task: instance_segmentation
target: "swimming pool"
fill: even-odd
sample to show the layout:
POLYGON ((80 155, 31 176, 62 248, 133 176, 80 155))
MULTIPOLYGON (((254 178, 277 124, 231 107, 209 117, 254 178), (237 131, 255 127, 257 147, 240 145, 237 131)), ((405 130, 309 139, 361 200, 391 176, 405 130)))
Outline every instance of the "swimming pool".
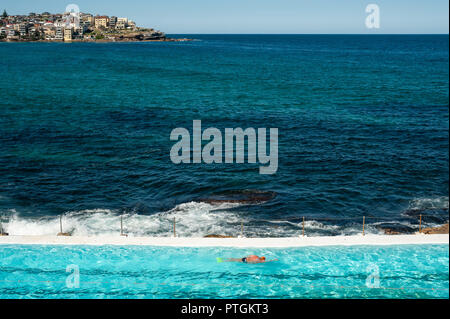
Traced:
POLYGON ((166 247, 135 246, 0 245, 0 298, 449 298, 449 245, 437 245, 355 246, 343 246, 259 249, 166 247), (277 262, 253 265, 238 263, 216 263, 216 257, 241 257, 249 254, 265 255, 268 259, 279 258, 277 262))

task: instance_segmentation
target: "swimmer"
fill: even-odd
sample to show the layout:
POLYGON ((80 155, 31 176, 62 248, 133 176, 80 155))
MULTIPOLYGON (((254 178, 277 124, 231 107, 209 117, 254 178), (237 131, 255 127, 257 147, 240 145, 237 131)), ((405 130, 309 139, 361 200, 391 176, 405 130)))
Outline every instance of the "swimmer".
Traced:
POLYGON ((270 261, 276 261, 277 259, 267 261, 265 257, 263 256, 260 257, 255 255, 251 255, 241 258, 217 258, 217 261, 220 262, 239 262, 252 264, 269 262, 270 261))

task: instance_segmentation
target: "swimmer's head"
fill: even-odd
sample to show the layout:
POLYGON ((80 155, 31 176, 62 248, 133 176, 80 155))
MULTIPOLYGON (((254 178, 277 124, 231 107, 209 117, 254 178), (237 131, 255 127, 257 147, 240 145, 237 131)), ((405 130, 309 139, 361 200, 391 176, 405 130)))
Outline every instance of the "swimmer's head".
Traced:
POLYGON ((266 258, 263 256, 260 258, 262 261, 265 261, 266 258))

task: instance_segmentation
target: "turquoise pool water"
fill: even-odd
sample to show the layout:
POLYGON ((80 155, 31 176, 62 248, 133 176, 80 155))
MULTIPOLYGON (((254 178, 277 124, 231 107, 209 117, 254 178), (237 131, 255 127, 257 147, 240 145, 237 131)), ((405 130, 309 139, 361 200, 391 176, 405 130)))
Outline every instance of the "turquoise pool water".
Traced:
POLYGON ((274 249, 199 248, 124 246, 53 246, 31 245, 0 245, 0 298, 449 298, 449 245, 358 246, 348 247, 314 247, 274 249), (216 263, 216 257, 241 257, 249 254, 265 255, 268 259, 279 258, 277 262, 254 265, 238 263, 216 263), (79 270, 79 288, 75 274, 79 270))

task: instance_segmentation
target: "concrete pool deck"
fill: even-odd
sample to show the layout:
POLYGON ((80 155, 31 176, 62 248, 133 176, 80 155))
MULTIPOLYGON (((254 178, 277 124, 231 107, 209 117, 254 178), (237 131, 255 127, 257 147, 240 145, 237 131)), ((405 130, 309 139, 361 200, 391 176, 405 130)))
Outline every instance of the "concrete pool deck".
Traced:
POLYGON ((282 247, 330 246, 374 245, 392 245, 415 244, 449 244, 449 234, 435 234, 431 235, 419 234, 411 235, 379 235, 333 236, 274 238, 205 238, 183 237, 131 237, 119 236, 99 237, 75 236, 0 236, 0 244, 15 244, 60 245, 118 245, 122 246, 131 245, 164 246, 195 247, 253 247, 257 248, 282 247))

